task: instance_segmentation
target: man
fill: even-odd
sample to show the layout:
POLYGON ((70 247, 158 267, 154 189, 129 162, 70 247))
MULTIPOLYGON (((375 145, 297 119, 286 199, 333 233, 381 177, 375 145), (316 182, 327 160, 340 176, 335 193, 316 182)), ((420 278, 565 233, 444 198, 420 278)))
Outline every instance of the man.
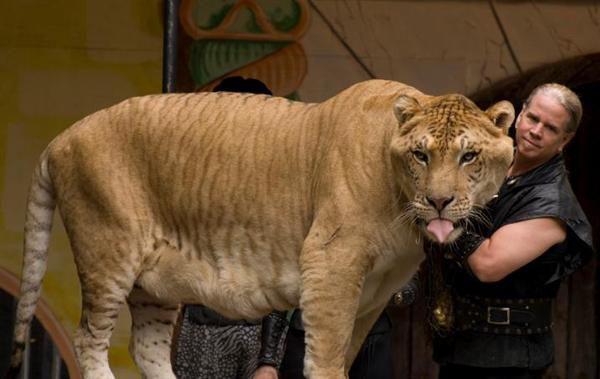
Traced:
POLYGON ((563 161, 562 150, 574 135, 581 119, 582 109, 578 97, 570 89, 558 84, 545 84, 536 88, 529 96, 516 120, 516 147, 514 161, 496 198, 489 206, 491 224, 464 232, 445 255, 443 267, 444 288, 450 289, 452 295, 446 298, 438 293, 431 296, 434 326, 439 331, 434 338, 434 360, 440 364, 440 378, 470 377, 485 378, 541 378, 545 369, 552 363, 554 346, 551 328, 551 304, 557 294, 561 280, 582 266, 593 252, 590 225, 571 189, 563 161), (445 303, 448 298, 452 299, 450 305, 445 303))

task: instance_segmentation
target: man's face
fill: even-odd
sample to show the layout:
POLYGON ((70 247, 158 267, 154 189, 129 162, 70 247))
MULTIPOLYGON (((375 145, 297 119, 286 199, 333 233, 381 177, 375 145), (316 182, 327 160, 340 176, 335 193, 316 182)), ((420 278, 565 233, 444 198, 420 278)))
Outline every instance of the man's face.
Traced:
POLYGON ((570 117, 567 111, 554 97, 541 93, 535 95, 528 105, 522 110, 517 119, 516 126, 516 140, 517 152, 521 157, 530 161, 532 165, 542 164, 559 152, 563 148, 573 135, 565 130, 570 117))

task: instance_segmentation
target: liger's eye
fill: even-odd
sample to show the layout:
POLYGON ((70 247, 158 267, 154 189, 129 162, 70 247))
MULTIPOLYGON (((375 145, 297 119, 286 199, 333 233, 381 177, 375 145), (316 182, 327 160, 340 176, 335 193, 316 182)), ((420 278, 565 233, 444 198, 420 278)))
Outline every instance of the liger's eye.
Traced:
POLYGON ((413 150, 412 153, 414 157, 419 163, 426 164, 428 163, 428 156, 424 152, 417 150, 413 150))
POLYGON ((461 157, 460 162, 462 164, 469 163, 473 161, 476 158, 478 154, 475 152, 467 152, 461 157))

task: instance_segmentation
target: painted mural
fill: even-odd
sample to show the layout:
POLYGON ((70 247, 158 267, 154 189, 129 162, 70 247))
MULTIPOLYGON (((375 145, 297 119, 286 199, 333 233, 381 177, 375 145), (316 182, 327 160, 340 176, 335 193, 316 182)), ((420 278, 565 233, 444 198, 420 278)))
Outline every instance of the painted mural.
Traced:
POLYGON ((224 77, 237 75, 258 79, 264 82, 274 94, 279 96, 296 97, 296 92, 307 73, 307 58, 300 40, 309 27, 309 8, 306 0, 263 1, 259 0, 227 1, 195 0, 183 0, 180 9, 180 20, 183 30, 192 40, 189 46, 180 46, 191 50, 189 56, 181 69, 189 69, 196 90, 209 91, 224 77))

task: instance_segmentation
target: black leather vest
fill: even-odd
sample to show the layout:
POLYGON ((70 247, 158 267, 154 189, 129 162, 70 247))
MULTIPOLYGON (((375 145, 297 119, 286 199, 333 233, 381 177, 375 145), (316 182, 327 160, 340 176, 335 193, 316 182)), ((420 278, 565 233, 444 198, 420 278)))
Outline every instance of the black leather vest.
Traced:
MULTIPOLYGON (((561 280, 582 266, 593 254, 591 227, 571 188, 562 156, 560 153, 544 164, 520 176, 506 178, 497 196, 489 205, 489 209, 492 225, 479 231, 487 237, 504 225, 535 218, 550 217, 562 220, 567 225, 567 237, 565 241, 552 247, 539 257, 497 282, 483 283, 454 265, 449 265, 444 278, 458 296, 477 296, 496 299, 549 298, 556 297, 561 280)), ((434 342, 434 359, 439 363, 450 363, 484 367, 527 367, 533 369, 544 368, 552 363, 554 349, 551 331, 534 335, 498 335, 469 331, 456 332, 445 338, 436 335, 434 342)))

